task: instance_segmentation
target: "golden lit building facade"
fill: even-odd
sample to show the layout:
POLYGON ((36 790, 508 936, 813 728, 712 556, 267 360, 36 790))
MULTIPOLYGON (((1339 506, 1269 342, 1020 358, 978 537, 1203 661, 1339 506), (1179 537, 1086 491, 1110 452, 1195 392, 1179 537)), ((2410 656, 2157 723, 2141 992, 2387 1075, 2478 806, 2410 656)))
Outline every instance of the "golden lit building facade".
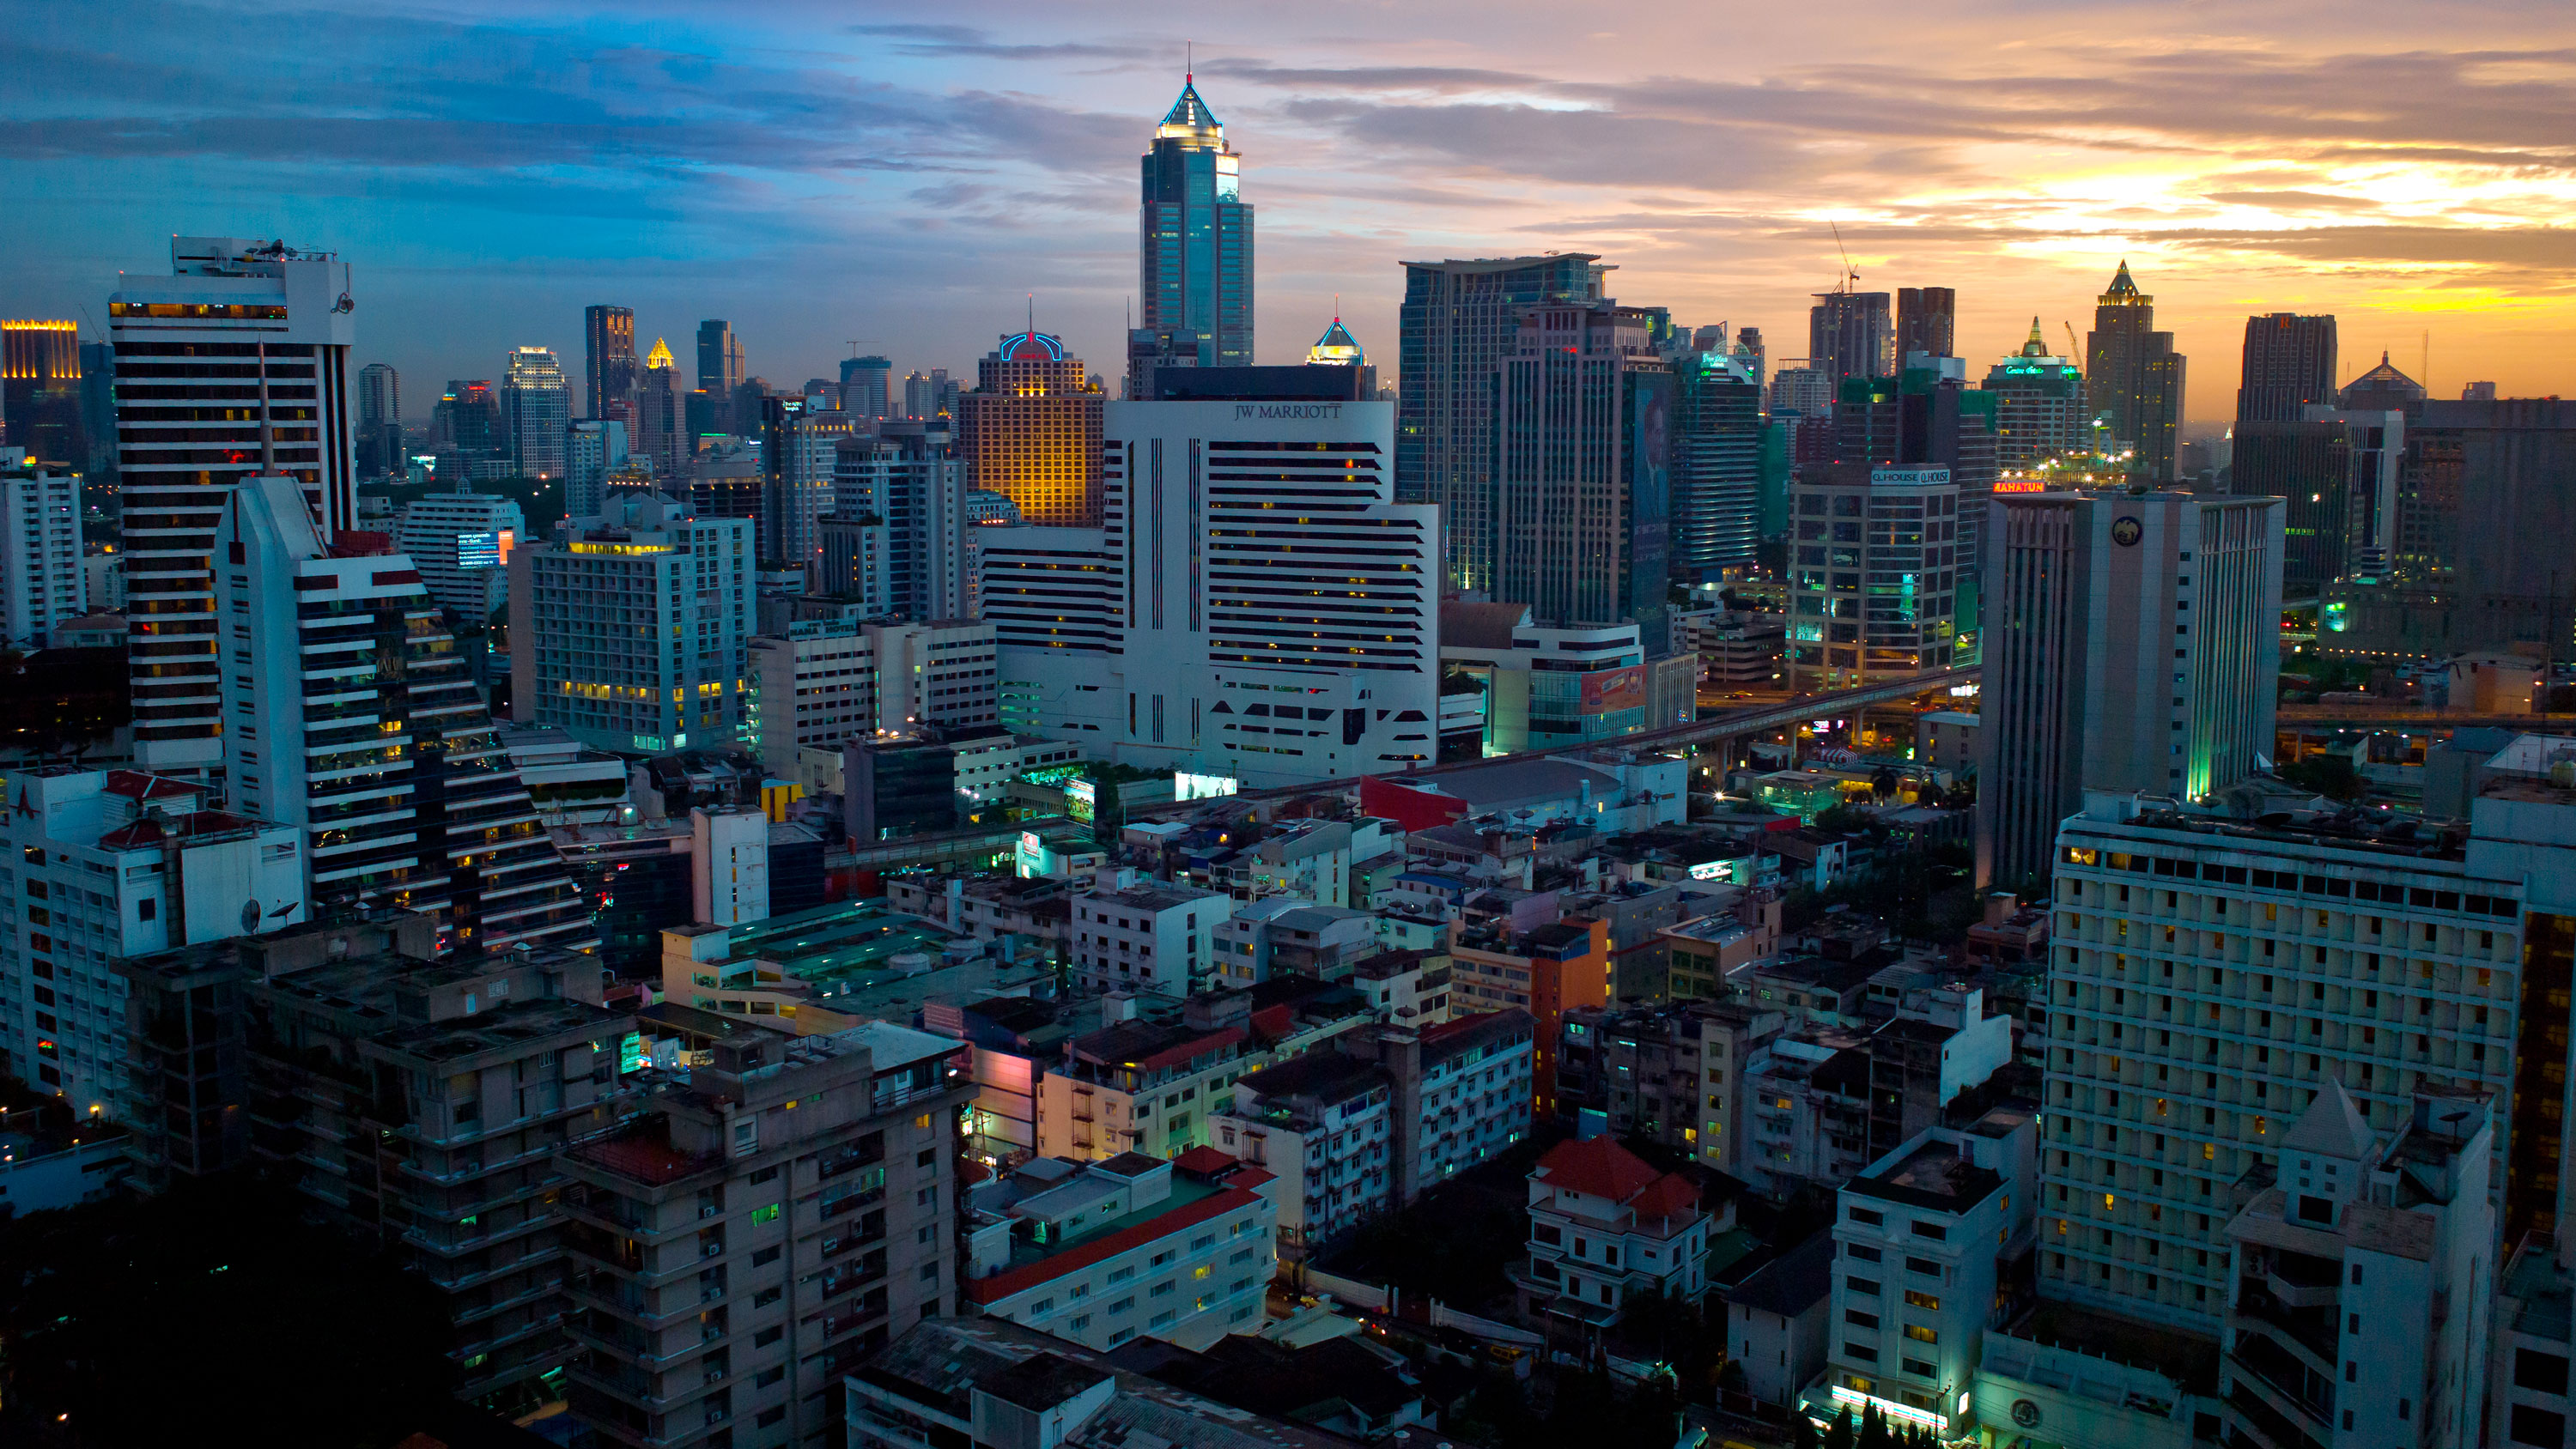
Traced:
POLYGON ((1031 525, 1089 527, 1101 524, 1101 454, 1103 393, 1080 359, 1067 355, 1060 338, 1031 331, 1003 337, 997 349, 980 360, 977 389, 959 397, 959 450, 969 465, 971 485, 1007 497, 1031 525))

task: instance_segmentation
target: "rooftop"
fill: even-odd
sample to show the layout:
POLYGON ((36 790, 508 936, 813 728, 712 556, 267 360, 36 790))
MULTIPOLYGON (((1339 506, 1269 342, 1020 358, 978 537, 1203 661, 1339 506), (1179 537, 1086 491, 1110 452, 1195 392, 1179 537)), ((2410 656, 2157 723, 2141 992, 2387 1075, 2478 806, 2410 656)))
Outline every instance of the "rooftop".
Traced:
POLYGON ((1922 1142, 1889 1169, 1854 1179, 1847 1190, 1916 1207, 1955 1213, 1966 1211, 2000 1189, 2003 1179, 1993 1170, 1979 1166, 1963 1155, 1955 1142, 1936 1137, 1922 1142))
MULTIPOLYGON (((991 1274, 964 1282, 964 1297, 977 1304, 995 1303, 1053 1279, 1234 1212, 1258 1200, 1256 1189, 1272 1180, 1272 1174, 1204 1146, 1173 1163, 1168 1196, 1052 1243, 1014 1231, 1007 1264, 991 1274)), ((1010 1192, 1011 1178, 985 1193, 1005 1205, 987 1210, 1008 1212, 1009 1205, 1045 1196, 1050 1217, 1066 1213, 1087 1182, 1103 1195, 1119 1189, 1086 1173, 1023 1195, 1010 1192)), ((1162 1161, 1131 1152, 1088 1167, 1126 1177, 1164 1166, 1162 1161)))
POLYGON ((854 988, 881 979, 893 956, 925 952, 936 959, 953 934, 921 918, 894 911, 879 899, 835 903, 735 927, 697 926, 674 928, 675 935, 696 936, 718 931, 727 932, 727 961, 760 960, 776 964, 787 976, 815 985, 854 988))
POLYGON ((1830 1230, 1819 1230, 1724 1294, 1728 1306, 1744 1306, 1792 1319, 1831 1295, 1835 1240, 1830 1230))

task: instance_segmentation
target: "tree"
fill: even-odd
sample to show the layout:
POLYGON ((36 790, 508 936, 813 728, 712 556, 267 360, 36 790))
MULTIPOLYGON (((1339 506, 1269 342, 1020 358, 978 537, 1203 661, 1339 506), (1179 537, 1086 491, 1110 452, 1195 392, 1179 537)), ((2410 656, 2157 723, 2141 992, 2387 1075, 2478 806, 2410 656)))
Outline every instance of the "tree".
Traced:
POLYGON ((1114 846, 1118 841, 1123 825, 1123 804, 1121 800, 1119 783, 1113 774, 1104 771, 1094 773, 1093 832, 1095 841, 1105 846, 1114 846))
POLYGON ((1822 1449, 1855 1449, 1854 1429, 1848 1407, 1837 1411, 1836 1417, 1824 1436, 1822 1449))
POLYGON ((1870 781, 1870 788, 1875 799, 1884 800, 1895 795, 1901 787, 1901 778, 1896 770, 1891 767, 1882 765, 1873 771, 1870 781))
POLYGON ((1792 1443, 1792 1449, 1821 1449, 1821 1443, 1813 1420, 1802 1410, 1795 1412, 1795 1436, 1792 1443))
POLYGON ((2323 753, 2279 767, 2277 773, 2284 781, 2339 802, 2352 802, 2362 799, 2368 787, 2350 758, 2340 753, 2323 753))
POLYGON ((1892 1449, 1889 1427, 1883 1414, 1875 1402, 1866 1406, 1858 1436, 1855 1443, 1855 1449, 1892 1449))

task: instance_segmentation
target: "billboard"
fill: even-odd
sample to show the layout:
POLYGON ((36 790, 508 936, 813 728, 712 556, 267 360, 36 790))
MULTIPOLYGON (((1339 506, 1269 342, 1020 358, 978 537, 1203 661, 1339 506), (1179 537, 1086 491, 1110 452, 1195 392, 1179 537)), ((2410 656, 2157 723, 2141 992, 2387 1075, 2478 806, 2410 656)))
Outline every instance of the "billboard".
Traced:
POLYGON ((1231 777, 1199 774, 1184 771, 1175 773, 1175 802, 1232 795, 1238 792, 1239 781, 1231 777))
POLYGON ((1588 715, 1646 708, 1647 696, 1644 665, 1633 665, 1618 669, 1588 672, 1582 676, 1580 712, 1588 715))

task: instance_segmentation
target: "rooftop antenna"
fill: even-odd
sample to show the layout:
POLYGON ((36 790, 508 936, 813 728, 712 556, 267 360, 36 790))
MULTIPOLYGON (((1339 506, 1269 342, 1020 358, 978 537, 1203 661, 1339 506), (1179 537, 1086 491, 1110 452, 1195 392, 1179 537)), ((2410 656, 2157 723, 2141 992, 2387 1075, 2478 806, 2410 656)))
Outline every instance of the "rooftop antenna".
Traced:
POLYGON ((1194 84, 1194 40, 1185 39, 1185 86, 1194 84))
POLYGON ((1859 273, 1851 264, 1846 250, 1840 240, 1838 224, 1828 219, 1843 265, 1843 271, 1836 290, 1847 295, 1855 290, 1859 273))

